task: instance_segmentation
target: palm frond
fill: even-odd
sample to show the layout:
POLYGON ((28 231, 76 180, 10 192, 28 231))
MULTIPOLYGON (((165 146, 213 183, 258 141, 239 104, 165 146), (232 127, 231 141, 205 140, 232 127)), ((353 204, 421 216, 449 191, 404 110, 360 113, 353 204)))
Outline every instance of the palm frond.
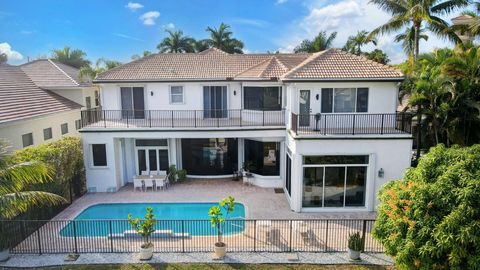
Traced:
POLYGON ((0 168, 0 195, 12 192, 17 192, 22 190, 26 186, 31 184, 35 184, 46 183, 52 179, 52 173, 50 168, 44 164, 40 162, 36 161, 26 162, 0 168))
POLYGON ((32 207, 39 206, 52 206, 67 202, 64 198, 58 195, 46 192, 38 191, 21 191, 23 192, 12 193, 0 195, 0 218, 5 219, 9 219, 27 211, 32 207))

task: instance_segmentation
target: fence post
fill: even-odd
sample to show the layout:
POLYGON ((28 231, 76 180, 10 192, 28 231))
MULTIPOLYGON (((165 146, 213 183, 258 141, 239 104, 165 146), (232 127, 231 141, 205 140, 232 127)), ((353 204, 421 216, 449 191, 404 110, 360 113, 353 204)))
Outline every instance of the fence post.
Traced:
POLYGON ((39 255, 43 254, 42 253, 41 242, 40 231, 40 227, 37 231, 38 248, 38 250, 39 255))
POLYGON ((355 135, 355 124, 356 116, 357 115, 353 114, 353 122, 352 131, 352 135, 355 135))
POLYGON ((172 129, 174 126, 174 112, 172 109, 171 114, 171 119, 172 129))
POLYGON ((324 135, 326 135, 327 125, 327 115, 324 115, 324 135))
POLYGON ((106 112, 107 111, 103 110, 103 116, 104 124, 104 128, 106 128, 106 117, 105 119, 106 115, 105 117, 106 113, 106 112))
POLYGON ((196 115, 197 117, 197 110, 194 110, 194 125, 196 129, 197 125, 197 120, 195 119, 197 119, 196 115))
MULTIPOLYGON (((127 129, 129 126, 129 112, 127 109, 126 113, 126 117, 127 129)), ((123 115, 123 110, 122 113, 123 115)))
POLYGON ((151 129, 152 125, 151 112, 151 110, 148 111, 149 115, 149 126, 151 129))
POLYGON ((184 244, 185 239, 185 235, 184 224, 184 220, 182 220, 182 253, 185 253, 185 242, 184 244))
POLYGON ((254 220, 254 242, 253 251, 256 252, 256 245, 257 231, 256 224, 256 220, 254 220))
POLYGON ((289 227, 290 232, 289 237, 289 252, 292 252, 292 236, 293 238, 292 231, 293 233, 292 228, 292 220, 290 220, 289 225, 290 229, 289 227))
POLYGON ((362 250, 360 251, 364 252, 365 248, 366 236, 366 224, 367 220, 364 219, 363 221, 362 230, 362 248, 361 246, 362 250))
POLYGON ((328 252, 328 236, 329 220, 326 220, 326 224, 325 239, 325 252, 328 252))
POLYGON ((262 126, 265 126, 265 109, 263 109, 262 122, 262 126))
POLYGON ((74 238, 74 253, 77 254, 78 252, 77 236, 76 222, 75 220, 71 221, 73 222, 73 226, 74 238))
POLYGON ((383 135, 384 131, 384 118, 385 114, 382 114, 381 121, 381 135, 383 135))
POLYGON ((112 220, 109 220, 109 227, 110 243, 111 253, 113 253, 113 241, 112 226, 112 220))

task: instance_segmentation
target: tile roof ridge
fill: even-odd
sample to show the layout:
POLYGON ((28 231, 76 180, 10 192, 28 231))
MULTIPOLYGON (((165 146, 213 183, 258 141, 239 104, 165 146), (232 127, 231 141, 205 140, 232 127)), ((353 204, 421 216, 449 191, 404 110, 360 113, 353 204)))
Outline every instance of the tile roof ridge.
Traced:
MULTIPOLYGON (((267 63, 273 60, 271 59, 273 58, 265 58, 267 59, 263 60, 259 63, 244 70, 236 74, 235 75, 234 77, 240 76, 242 74, 251 70, 267 63)), ((263 70, 261 74, 263 74, 264 70, 263 70)), ((259 77, 258 75, 257 77, 259 77)))
POLYGON ((288 71, 288 68, 282 63, 281 63, 277 57, 273 56, 268 62, 267 66, 264 68, 260 75, 260 77, 264 77, 264 75, 270 67, 276 63, 278 65, 283 69, 284 73, 288 71))
POLYGON ((285 78, 298 71, 304 68, 306 65, 315 60, 319 57, 325 54, 331 50, 332 49, 327 49, 322 51, 314 53, 308 57, 302 62, 283 75, 282 78, 285 78))
POLYGON ((62 69, 53 61, 49 58, 45 59, 56 68, 63 74, 72 81, 75 85, 79 86, 80 84, 74 79, 69 75, 62 69))
MULTIPOLYGON (((117 70, 115 69, 123 68, 127 66, 131 65, 138 62, 144 61, 147 59, 152 58, 162 53, 153 53, 148 55, 134 60, 124 64, 122 64, 113 68, 107 70, 99 74, 98 73, 94 79, 94 80, 104 74, 107 74, 111 72, 117 70)), ((92 81, 93 83, 93 80, 92 81)))
POLYGON ((204 55, 209 54, 213 52, 216 53, 220 53, 226 55, 231 55, 231 54, 220 49, 215 47, 211 47, 195 54, 202 55, 204 55))

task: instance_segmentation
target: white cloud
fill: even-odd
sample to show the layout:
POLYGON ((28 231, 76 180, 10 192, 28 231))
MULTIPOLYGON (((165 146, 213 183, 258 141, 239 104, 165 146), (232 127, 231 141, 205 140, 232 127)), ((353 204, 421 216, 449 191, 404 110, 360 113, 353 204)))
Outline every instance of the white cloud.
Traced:
POLYGON ((115 36, 126 39, 138 41, 143 42, 145 41, 142 39, 127 35, 119 33, 111 33, 115 36))
POLYGON ((155 25, 155 19, 159 17, 160 15, 161 14, 157 11, 149 11, 140 16, 139 19, 142 20, 143 24, 146 25, 155 25))
POLYGON ((135 11, 144 7, 142 4, 133 2, 128 2, 128 3, 125 7, 131 10, 131 11, 135 11))
POLYGON ((166 30, 171 30, 175 29, 175 25, 173 23, 169 23, 165 25, 163 25, 163 28, 166 30))
MULTIPOLYGON (((329 2, 322 0, 308 2, 305 6, 308 8, 308 14, 291 24, 289 29, 282 38, 277 41, 279 45, 279 50, 283 52, 290 52, 304 39, 310 39, 317 35, 319 31, 325 30, 328 34, 337 30, 337 36, 332 46, 342 48, 349 36, 353 35, 358 31, 365 30, 369 31, 388 21, 391 16, 372 4, 369 4, 369 0, 346 0, 333 2, 329 2)), ((403 52, 401 46, 393 40, 396 33, 379 36, 378 48, 384 50, 389 56, 393 63, 397 63, 403 61, 406 57, 403 52)), ((429 42, 421 42, 421 52, 429 51, 433 48, 448 46, 448 43, 437 38, 430 34, 429 42)), ((370 50, 375 47, 369 44, 364 50, 370 50)), ((443 18, 447 20, 451 15, 443 18)))
POLYGON ((11 46, 8 43, 4 42, 5 43, 0 43, 0 53, 4 53, 6 54, 9 61, 16 61, 21 60, 23 59, 23 55, 16 51, 12 50, 11 46))
POLYGON ((276 3, 277 4, 283 4, 287 2, 289 0, 277 0, 276 3))
POLYGON ((21 32, 20 30, 20 34, 25 35, 29 35, 33 34, 33 31, 26 30, 22 30, 21 32))
POLYGON ((237 24, 250 26, 259 27, 264 27, 270 24, 266 21, 257 19, 241 18, 234 18, 230 20, 232 21, 230 22, 237 24))

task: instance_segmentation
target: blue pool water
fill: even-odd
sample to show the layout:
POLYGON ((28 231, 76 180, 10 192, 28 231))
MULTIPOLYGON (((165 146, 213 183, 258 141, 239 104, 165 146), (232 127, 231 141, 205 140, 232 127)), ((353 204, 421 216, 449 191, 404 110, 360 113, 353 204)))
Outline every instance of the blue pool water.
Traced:
MULTIPOLYGON (((115 203, 113 204, 99 204, 91 206, 74 218, 75 222, 70 222, 60 231, 60 235, 68 237, 76 235, 77 237, 94 236, 107 236, 121 234, 128 230, 132 230, 131 226, 126 220, 129 213, 134 218, 144 219, 147 207, 152 207, 154 215, 157 220, 156 231, 170 231, 174 233, 185 233, 196 236, 203 235, 203 236, 216 235, 216 229, 210 225, 208 213, 210 207, 218 205, 218 203, 115 203)), ((236 203, 234 212, 229 215, 223 231, 223 235, 228 235, 243 232, 245 225, 245 210, 244 205, 240 203, 236 203)))

